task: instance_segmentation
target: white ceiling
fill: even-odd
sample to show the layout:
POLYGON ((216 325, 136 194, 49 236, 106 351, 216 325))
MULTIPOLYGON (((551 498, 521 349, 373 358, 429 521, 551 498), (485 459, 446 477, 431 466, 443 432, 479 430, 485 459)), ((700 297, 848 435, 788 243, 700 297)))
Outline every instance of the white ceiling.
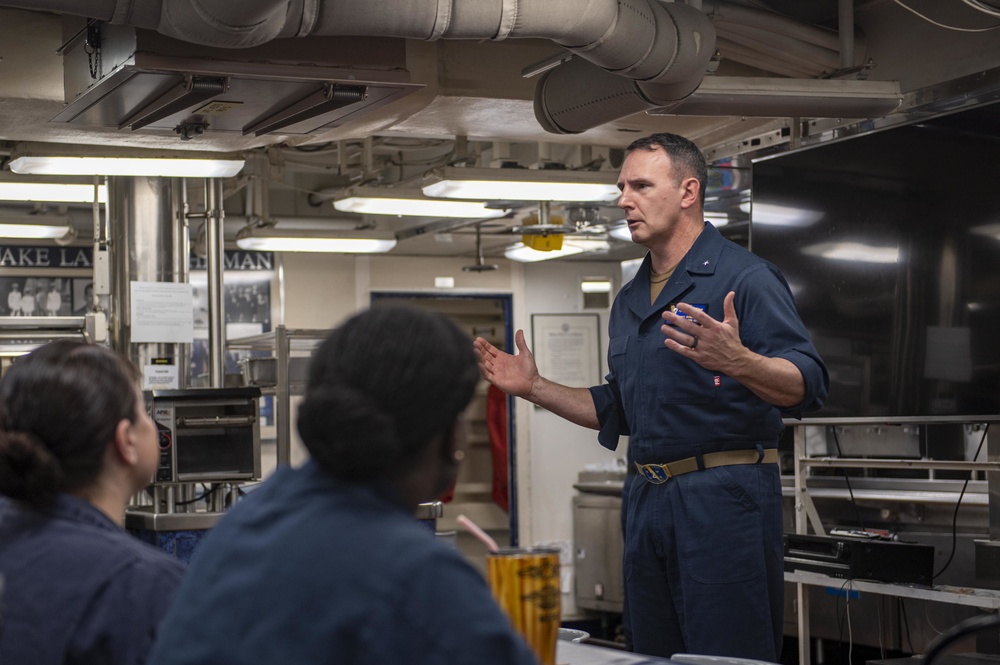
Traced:
MULTIPOLYGON (((328 193, 345 183, 345 175, 359 178, 365 165, 364 139, 371 139, 372 162, 382 183, 404 186, 417 180, 424 169, 454 159, 456 148, 488 167, 503 144, 523 166, 533 166, 540 155, 574 168, 588 157, 602 160, 601 169, 615 170, 620 149, 636 137, 656 131, 672 131, 692 138, 713 159, 787 148, 918 116, 922 111, 940 110, 941 102, 924 91, 952 90, 939 96, 996 98, 995 68, 1000 67, 1000 30, 987 30, 1000 20, 959 0, 905 0, 905 5, 926 15, 922 19, 896 0, 855 0, 853 12, 858 31, 858 61, 871 63, 863 73, 849 72, 841 80, 897 81, 904 100, 901 110, 886 119, 763 117, 743 116, 738 102, 730 102, 728 116, 634 114, 575 135, 547 134, 535 119, 533 97, 536 79, 521 75, 528 66, 565 52, 555 43, 543 40, 405 42, 405 73, 417 90, 344 124, 305 135, 276 134, 246 138, 237 133, 208 133, 182 143, 173 131, 141 131, 51 121, 65 109, 64 58, 55 52, 65 43, 63 18, 50 13, 0 8, 0 144, 9 150, 22 141, 91 145, 96 151, 123 147, 264 153, 257 171, 271 179, 270 203, 273 215, 334 216, 328 193), (348 173, 339 174, 339 146, 350 156, 348 173), (939 27, 933 22, 981 32, 966 32, 939 27), (465 137, 469 144, 455 143, 455 137, 465 137)), ((393 253, 475 257, 473 225, 439 234, 427 233, 401 241, 393 253)), ((837 30, 837 0, 803 2, 744 0, 741 5, 837 30)), ((500 255, 513 238, 506 231, 531 210, 526 209, 504 224, 484 226, 483 248, 487 257, 500 255)), ((709 76, 773 77, 775 73, 749 67, 720 49, 718 70, 709 76)), ((395 230, 425 223, 431 231, 448 225, 436 220, 391 220, 379 220, 380 226, 395 230)), ((226 212, 235 216, 243 212, 242 190, 233 182, 226 212)), ((638 249, 624 244, 605 258, 618 259, 641 255, 638 249)), ((614 219, 614 206, 599 210, 601 218, 614 219)), ((781 53, 783 42, 777 38, 768 46, 781 53)))

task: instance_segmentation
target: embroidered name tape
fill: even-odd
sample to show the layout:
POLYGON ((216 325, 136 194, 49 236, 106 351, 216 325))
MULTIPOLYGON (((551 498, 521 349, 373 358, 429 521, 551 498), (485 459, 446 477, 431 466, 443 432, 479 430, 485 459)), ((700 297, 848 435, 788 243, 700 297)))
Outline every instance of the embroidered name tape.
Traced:
MULTIPOLYGON (((669 311, 676 316, 684 318, 695 323, 695 319, 691 316, 685 314, 676 308, 676 304, 670 304, 669 311)), ((687 303, 692 307, 696 308, 704 312, 707 312, 707 304, 687 303)))

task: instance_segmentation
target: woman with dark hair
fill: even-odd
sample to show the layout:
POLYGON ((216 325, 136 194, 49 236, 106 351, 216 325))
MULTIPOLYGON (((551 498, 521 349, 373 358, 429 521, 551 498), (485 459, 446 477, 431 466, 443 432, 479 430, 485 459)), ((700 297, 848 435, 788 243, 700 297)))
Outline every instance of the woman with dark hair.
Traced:
POLYGON ((0 576, 4 582, 0 599, 0 663, 133 665, 144 661, 169 601, 183 574, 184 565, 123 531, 124 511, 130 497, 150 483, 159 458, 156 429, 144 407, 135 366, 105 347, 62 339, 46 345, 17 360, 0 381, 0 576))
POLYGON ((298 413, 298 431, 312 459, 300 468, 282 468, 233 509, 203 541, 157 641, 150 662, 154 665, 315 663, 405 665, 428 663, 529 664, 537 661, 494 602, 482 576, 453 549, 441 543, 413 517, 418 505, 435 499, 455 481, 465 442, 462 415, 480 378, 469 336, 445 317, 406 307, 384 306, 361 313, 333 332, 313 354, 306 394, 298 413))

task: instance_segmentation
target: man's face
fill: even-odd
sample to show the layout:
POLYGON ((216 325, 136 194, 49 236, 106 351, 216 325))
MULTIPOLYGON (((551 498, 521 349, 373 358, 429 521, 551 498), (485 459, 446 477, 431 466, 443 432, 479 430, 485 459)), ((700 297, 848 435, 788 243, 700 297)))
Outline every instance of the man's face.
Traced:
POLYGON ((618 205, 625 213, 633 241, 648 248, 668 242, 677 224, 684 202, 685 185, 691 179, 687 178, 680 181, 675 177, 671 160, 663 149, 658 147, 652 150, 639 148, 631 152, 625 159, 621 169, 618 184, 621 194, 618 205))

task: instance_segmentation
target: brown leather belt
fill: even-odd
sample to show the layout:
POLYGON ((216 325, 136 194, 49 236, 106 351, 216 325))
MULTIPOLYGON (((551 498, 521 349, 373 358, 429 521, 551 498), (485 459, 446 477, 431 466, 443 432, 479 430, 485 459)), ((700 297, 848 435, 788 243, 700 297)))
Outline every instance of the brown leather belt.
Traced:
POLYGON ((778 459, 778 452, 776 448, 764 449, 762 456, 757 450, 724 451, 704 454, 702 457, 703 467, 699 467, 698 460, 695 456, 665 464, 645 464, 635 463, 640 475, 653 484, 661 484, 673 477, 684 474, 704 468, 709 468, 733 465, 743 465, 763 463, 776 463, 778 459))

